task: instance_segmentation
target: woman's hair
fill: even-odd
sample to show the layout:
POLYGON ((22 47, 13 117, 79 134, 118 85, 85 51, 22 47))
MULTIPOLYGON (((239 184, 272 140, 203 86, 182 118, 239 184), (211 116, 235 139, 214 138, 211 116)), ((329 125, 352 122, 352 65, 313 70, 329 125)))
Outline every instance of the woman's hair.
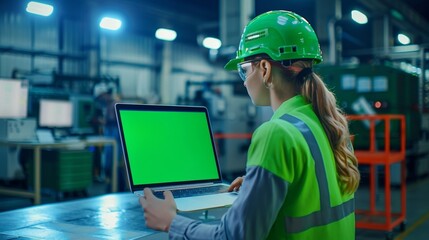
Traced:
POLYGON ((334 95, 326 86, 320 77, 316 74, 312 72, 302 79, 296 79, 301 69, 308 68, 312 68, 312 61, 298 61, 293 63, 292 67, 286 67, 284 72, 287 79, 294 79, 295 87, 296 91, 312 104, 313 109, 317 115, 327 135, 334 153, 338 177, 340 181, 343 193, 354 193, 358 186, 360 179, 360 174, 358 170, 358 163, 353 151, 348 126, 348 122, 342 111, 337 106, 336 99, 334 95))

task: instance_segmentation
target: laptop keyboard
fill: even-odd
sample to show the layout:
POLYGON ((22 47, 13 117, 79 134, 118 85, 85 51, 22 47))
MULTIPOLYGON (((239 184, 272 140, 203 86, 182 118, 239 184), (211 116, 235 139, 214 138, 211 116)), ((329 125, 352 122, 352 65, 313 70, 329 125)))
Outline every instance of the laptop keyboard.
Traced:
MULTIPOLYGON (((227 192, 228 188, 228 186, 224 185, 215 185, 217 186, 203 187, 199 188, 181 189, 171 190, 172 193, 174 197, 187 197, 192 196, 205 195, 223 192, 227 192)), ((155 190, 154 195, 159 198, 164 198, 163 193, 163 191, 156 191, 155 190)))

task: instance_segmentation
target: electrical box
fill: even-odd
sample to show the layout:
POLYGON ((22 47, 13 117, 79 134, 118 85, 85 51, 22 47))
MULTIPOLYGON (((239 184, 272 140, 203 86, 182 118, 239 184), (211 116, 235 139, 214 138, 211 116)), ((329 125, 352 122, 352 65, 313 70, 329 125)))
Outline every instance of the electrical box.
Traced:
POLYGON ((25 118, 23 119, 0 119, 0 140, 13 141, 27 141, 36 139, 36 128, 37 126, 35 118, 25 118))
MULTIPOLYGON (((32 118, 25 118, 21 119, 0 119, 0 140, 5 141, 31 141, 36 139, 36 120, 32 118)), ((0 158, 2 166, 0 169, 0 179, 4 179, 6 180, 22 178, 22 170, 18 159, 19 153, 19 149, 16 147, 0 146, 0 158)))
POLYGON ((10 147, 0 146, 0 165, 1 163, 0 172, 0 179, 8 181, 6 180, 22 179, 24 178, 23 173, 21 166, 19 162, 19 149, 16 147, 10 147))

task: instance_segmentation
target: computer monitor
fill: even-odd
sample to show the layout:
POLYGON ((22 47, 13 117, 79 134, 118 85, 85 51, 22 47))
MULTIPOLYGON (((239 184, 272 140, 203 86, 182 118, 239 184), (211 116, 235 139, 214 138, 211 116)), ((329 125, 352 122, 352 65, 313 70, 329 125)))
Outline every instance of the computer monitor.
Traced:
POLYGON ((72 102, 67 100, 45 99, 40 99, 39 106, 39 127, 46 128, 71 128, 73 125, 73 106, 72 102))
POLYGON ((8 79, 0 78, 0 118, 27 118, 28 96, 28 81, 20 79, 8 79))

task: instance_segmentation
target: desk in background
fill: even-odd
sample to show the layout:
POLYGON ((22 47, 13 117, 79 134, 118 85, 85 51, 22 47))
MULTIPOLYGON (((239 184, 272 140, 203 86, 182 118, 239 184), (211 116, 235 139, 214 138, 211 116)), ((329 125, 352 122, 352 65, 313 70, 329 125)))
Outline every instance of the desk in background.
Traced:
MULTIPOLYGON (((145 222, 142 210, 138 202, 138 197, 130 193, 115 193, 106 195, 66 202, 48 204, 21 209, 0 213, 0 238, 10 239, 19 237, 26 238, 55 239, 164 239, 168 239, 167 233, 159 232, 149 229, 145 226, 145 222)), ((208 211, 210 218, 202 219, 207 222, 217 223, 228 208, 219 208, 208 211)), ((204 218, 204 211, 190 212, 182 215, 195 219, 204 218)))
POLYGON ((111 183, 111 191, 116 193, 117 189, 117 145, 115 140, 113 139, 101 137, 91 139, 75 141, 65 142, 43 143, 33 142, 3 141, 5 140, 0 141, 0 145, 11 147, 16 147, 22 149, 32 149, 34 152, 34 182, 33 191, 1 187, 0 188, 0 194, 4 194, 12 196, 25 197, 34 199, 34 204, 41 204, 41 149, 72 149, 78 147, 83 148, 91 146, 99 146, 112 145, 113 151, 112 176, 111 183))

